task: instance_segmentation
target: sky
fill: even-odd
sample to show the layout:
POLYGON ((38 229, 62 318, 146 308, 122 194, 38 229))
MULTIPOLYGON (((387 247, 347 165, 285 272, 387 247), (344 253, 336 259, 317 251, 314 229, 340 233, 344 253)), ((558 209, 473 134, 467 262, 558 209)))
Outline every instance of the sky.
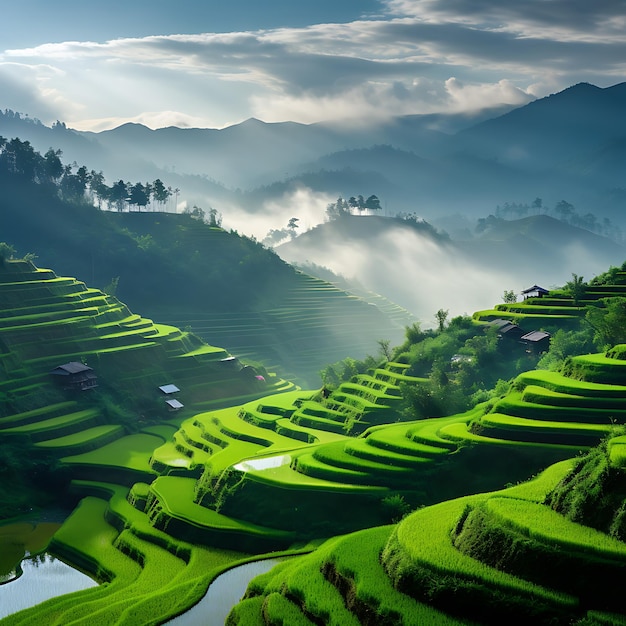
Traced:
POLYGON ((79 130, 104 130, 130 121, 156 128, 168 126, 221 128, 254 117, 267 122, 292 121, 307 123, 335 119, 351 121, 396 115, 471 111, 500 104, 520 105, 583 81, 606 87, 626 80, 626 0, 404 0, 228 0, 149 0, 94 2, 87 0, 27 0, 4 7, 0 26, 0 109, 14 109, 49 124, 57 120, 79 130))

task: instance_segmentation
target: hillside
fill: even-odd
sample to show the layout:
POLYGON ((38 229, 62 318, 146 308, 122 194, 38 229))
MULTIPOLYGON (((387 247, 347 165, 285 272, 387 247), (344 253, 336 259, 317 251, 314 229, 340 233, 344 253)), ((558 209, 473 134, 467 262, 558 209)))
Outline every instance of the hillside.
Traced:
POLYGON ((189 327, 210 343, 217 343, 238 354, 280 369, 285 375, 318 384, 318 371, 329 361, 376 352, 378 339, 400 340, 405 320, 391 319, 376 307, 331 285, 303 275, 256 242, 239 234, 210 226, 188 215, 157 213, 121 213, 100 211, 91 206, 65 203, 44 187, 6 177, 0 202, 0 227, 4 238, 22 254, 34 252, 39 262, 103 289, 117 278, 116 294, 135 310, 167 322, 189 327))

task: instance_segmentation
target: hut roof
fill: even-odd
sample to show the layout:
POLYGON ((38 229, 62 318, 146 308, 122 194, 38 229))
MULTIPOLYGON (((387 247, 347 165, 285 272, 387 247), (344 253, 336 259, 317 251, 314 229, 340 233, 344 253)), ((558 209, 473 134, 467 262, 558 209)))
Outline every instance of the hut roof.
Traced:
POLYGON ((93 371, 92 368, 80 362, 69 362, 57 367, 51 371, 52 374, 59 375, 67 375, 65 376, 74 375, 83 372, 93 371))
POLYGON ((536 292, 544 294, 549 294, 549 290, 547 290, 544 288, 537 285, 533 285, 533 286, 529 288, 522 291, 520 294, 525 295, 529 293, 536 292))
POLYGON ((164 394, 168 395, 174 393, 181 391, 180 390, 176 385, 172 384, 167 384, 159 387, 159 390, 163 392, 164 394))
POLYGON ((549 333, 542 331, 532 331, 520 337, 524 341, 533 342, 538 342, 550 337, 549 333))

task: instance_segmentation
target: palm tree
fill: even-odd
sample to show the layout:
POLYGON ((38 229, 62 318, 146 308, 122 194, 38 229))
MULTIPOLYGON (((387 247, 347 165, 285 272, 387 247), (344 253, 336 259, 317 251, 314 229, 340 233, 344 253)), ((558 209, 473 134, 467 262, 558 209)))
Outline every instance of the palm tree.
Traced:
POLYGON ((580 301, 585 296, 587 284, 584 281, 583 276, 579 276, 572 272, 572 280, 568 281, 565 286, 565 291, 571 296, 573 300, 574 306, 579 306, 580 301))

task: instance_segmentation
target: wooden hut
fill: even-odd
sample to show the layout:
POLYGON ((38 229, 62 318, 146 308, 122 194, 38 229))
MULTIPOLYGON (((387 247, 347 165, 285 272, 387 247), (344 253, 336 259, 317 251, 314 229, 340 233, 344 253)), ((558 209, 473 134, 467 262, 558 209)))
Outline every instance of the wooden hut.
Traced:
POLYGON ((97 376, 92 368, 80 362, 69 362, 53 369, 50 373, 64 389, 82 391, 92 389, 98 386, 97 381, 97 376))

